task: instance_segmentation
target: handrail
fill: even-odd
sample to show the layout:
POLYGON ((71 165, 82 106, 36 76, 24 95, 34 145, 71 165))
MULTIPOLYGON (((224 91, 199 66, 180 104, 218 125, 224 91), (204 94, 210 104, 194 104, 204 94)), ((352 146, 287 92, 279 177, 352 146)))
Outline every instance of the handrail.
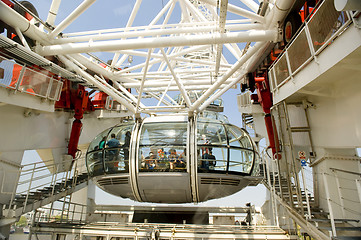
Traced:
POLYGON ((0 80, 0 86, 5 87, 8 89, 13 89, 15 92, 18 91, 31 95, 40 97, 54 101, 58 101, 60 99, 61 91, 63 83, 60 77, 54 77, 54 74, 45 69, 40 68, 36 69, 32 69, 23 65, 14 62, 0 55, 0 67, 4 69, 4 78, 0 80))
POLYGON ((34 192, 34 190, 44 188, 44 186, 48 186, 52 187, 51 196, 56 195, 55 189, 55 185, 60 183, 64 183, 64 188, 69 179, 73 180, 70 186, 74 186, 76 184, 76 180, 79 174, 86 172, 85 163, 84 157, 73 160, 74 159, 65 160, 59 163, 53 163, 46 165, 46 164, 53 160, 40 161, 33 163, 26 164, 21 166, 19 173, 19 179, 23 178, 27 178, 19 182, 16 190, 12 193, 12 197, 9 206, 9 210, 17 208, 13 204, 16 195, 21 195, 25 196, 25 201, 22 206, 23 212, 27 207, 30 194, 34 192), (68 165, 72 167, 66 171, 61 171, 62 165, 68 165), (72 164, 74 160, 76 164, 72 164), (24 170, 24 167, 29 168, 24 170), (45 181, 39 181, 43 179, 45 181))
POLYGON ((340 169, 334 168, 330 168, 330 170, 334 171, 338 171, 351 174, 360 176, 361 178, 361 173, 354 172, 340 169))
POLYGON ((313 60, 317 61, 317 56, 353 22, 352 16, 345 12, 337 12, 334 8, 332 1, 322 1, 322 2, 315 12, 308 18, 305 21, 300 29, 291 41, 286 46, 278 57, 276 61, 273 62, 269 68, 269 75, 271 88, 273 93, 290 80, 302 69, 310 62, 313 60), (333 18, 334 22, 331 21, 327 22, 329 26, 322 26, 322 33, 317 29, 318 25, 313 22, 325 12, 330 15, 332 15, 331 20, 333 18), (340 20, 342 24, 339 26, 335 26, 340 20), (297 58, 292 57, 297 55, 297 58), (301 53, 298 51, 302 49, 301 53))

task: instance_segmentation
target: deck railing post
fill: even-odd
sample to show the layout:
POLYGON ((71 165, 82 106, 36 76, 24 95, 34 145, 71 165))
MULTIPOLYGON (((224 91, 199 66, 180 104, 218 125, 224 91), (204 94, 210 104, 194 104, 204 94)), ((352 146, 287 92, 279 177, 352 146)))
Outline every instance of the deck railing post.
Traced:
POLYGON ((332 205, 332 201, 330 196, 329 187, 328 185, 326 173, 322 173, 325 189, 325 190, 327 201, 329 213, 331 223, 332 233, 332 237, 335 238, 337 237, 335 223, 333 211, 332 205))
POLYGON ((311 219, 312 216, 311 213, 309 199, 308 191, 307 189, 305 177, 304 171, 304 167, 302 165, 301 167, 301 172, 303 184, 304 189, 305 193, 305 195, 307 206, 308 216, 307 214, 306 219, 311 219))

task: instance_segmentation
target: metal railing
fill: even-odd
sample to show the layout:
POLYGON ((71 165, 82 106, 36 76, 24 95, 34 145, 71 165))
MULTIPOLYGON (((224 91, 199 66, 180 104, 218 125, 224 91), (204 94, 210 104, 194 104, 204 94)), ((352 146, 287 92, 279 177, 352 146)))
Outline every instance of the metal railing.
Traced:
POLYGON ((238 94, 237 97, 237 103, 238 107, 246 107, 250 105, 251 104, 252 104, 251 96, 251 92, 249 91, 246 92, 242 94, 238 94))
POLYGON ((32 213, 35 214, 34 219, 36 223, 63 223, 67 222, 74 223, 85 223, 87 215, 87 205, 67 201, 66 197, 55 202, 50 206, 45 206, 39 209, 32 213), (63 207, 66 206, 66 208, 63 207))
POLYGON ((337 233, 336 222, 339 218, 337 215, 337 210, 340 209, 342 214, 342 219, 356 220, 354 221, 360 223, 361 219, 361 213, 360 209, 361 203, 361 188, 360 184, 361 180, 361 173, 342 170, 343 169, 329 168, 332 172, 331 174, 326 172, 322 173, 322 177, 324 182, 324 186, 326 197, 325 201, 326 201, 328 206, 329 216, 331 224, 331 237, 337 237, 337 233), (330 182, 336 182, 338 199, 331 197, 331 193, 330 182), (350 219, 350 216, 355 217, 350 219))
POLYGON ((329 0, 324 0, 317 10, 304 22, 303 27, 293 39, 286 47, 276 61, 270 66, 269 75, 271 89, 273 93, 279 89, 284 84, 290 80, 292 80, 295 75, 309 63, 313 60, 317 61, 317 56, 339 36, 352 22, 352 16, 347 12, 339 12, 334 8, 333 1, 329 0))
POLYGON ((60 78, 56 79, 54 75, 48 71, 40 68, 34 69, 19 64, 12 60, 9 60, 5 58, 0 56, 0 86, 17 91, 40 97, 54 101, 58 101, 60 97, 61 92, 63 83, 60 78))
POLYGON ((255 226, 223 225, 206 225, 184 224, 167 224, 145 223, 110 223, 101 222, 74 228, 68 228, 64 227, 55 228, 51 225, 46 225, 33 228, 39 233, 46 234, 53 234, 55 229, 59 237, 60 236, 65 236, 69 234, 74 234, 93 239, 143 239, 141 240, 150 239, 244 239, 246 235, 252 235, 256 239, 297 239, 291 235, 289 235, 283 230, 277 227, 271 226, 255 226))
MULTIPOLYGON (((30 199, 31 196, 40 198, 34 200, 40 200, 41 195, 37 190, 43 189, 48 186, 50 195, 47 197, 51 197, 57 194, 56 185, 63 184, 62 188, 74 187, 78 176, 82 173, 86 173, 85 158, 79 158, 75 160, 69 159, 56 163, 52 160, 42 161, 22 165, 19 171, 19 181, 17 185, 17 189, 12 193, 11 199, 9 205, 9 212, 19 208, 16 202, 17 197, 25 197, 24 202, 20 206, 24 214, 27 206, 34 203, 30 199), (68 182, 66 181, 72 181, 70 187, 68 182), (39 196, 33 195, 37 193, 39 196)), ((6 173, 3 174, 6 178, 6 173)))
POLYGON ((126 110, 126 108, 118 102, 114 100, 113 100, 111 96, 108 96, 106 99, 105 108, 106 110, 115 111, 119 111, 126 110))

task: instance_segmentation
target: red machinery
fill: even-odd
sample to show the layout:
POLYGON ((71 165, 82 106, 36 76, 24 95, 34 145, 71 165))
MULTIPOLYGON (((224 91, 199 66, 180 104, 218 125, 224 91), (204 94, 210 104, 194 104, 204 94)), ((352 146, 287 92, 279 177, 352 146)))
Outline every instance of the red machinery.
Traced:
POLYGON ((70 136, 68 146, 68 154, 75 158, 76 153, 78 149, 78 144, 82 128, 82 124, 81 120, 83 117, 84 112, 89 111, 94 111, 94 106, 91 101, 89 97, 89 93, 85 89, 85 87, 79 84, 75 84, 65 79, 62 91, 61 96, 58 102, 56 102, 55 107, 65 109, 74 110, 75 114, 70 136))

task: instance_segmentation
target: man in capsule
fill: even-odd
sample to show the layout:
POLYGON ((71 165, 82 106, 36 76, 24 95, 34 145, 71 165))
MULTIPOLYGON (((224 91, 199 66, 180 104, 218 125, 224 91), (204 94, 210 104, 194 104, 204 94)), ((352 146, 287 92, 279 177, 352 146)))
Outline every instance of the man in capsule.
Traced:
POLYGON ((145 163, 146 169, 152 170, 154 169, 156 165, 155 162, 156 155, 155 157, 155 155, 152 151, 148 154, 150 155, 145 158, 145 163))
POLYGON ((108 148, 113 149, 107 151, 108 153, 108 171, 110 172, 114 172, 116 171, 118 167, 118 163, 117 159, 118 157, 119 151, 118 147, 120 146, 119 140, 115 138, 117 137, 116 136, 113 132, 111 135, 111 138, 107 143, 108 148))
POLYGON ((205 159, 201 161, 201 168, 208 170, 214 170, 214 166, 216 165, 216 159, 214 155, 212 153, 212 148, 207 148, 204 154, 202 155, 202 159, 205 159))

